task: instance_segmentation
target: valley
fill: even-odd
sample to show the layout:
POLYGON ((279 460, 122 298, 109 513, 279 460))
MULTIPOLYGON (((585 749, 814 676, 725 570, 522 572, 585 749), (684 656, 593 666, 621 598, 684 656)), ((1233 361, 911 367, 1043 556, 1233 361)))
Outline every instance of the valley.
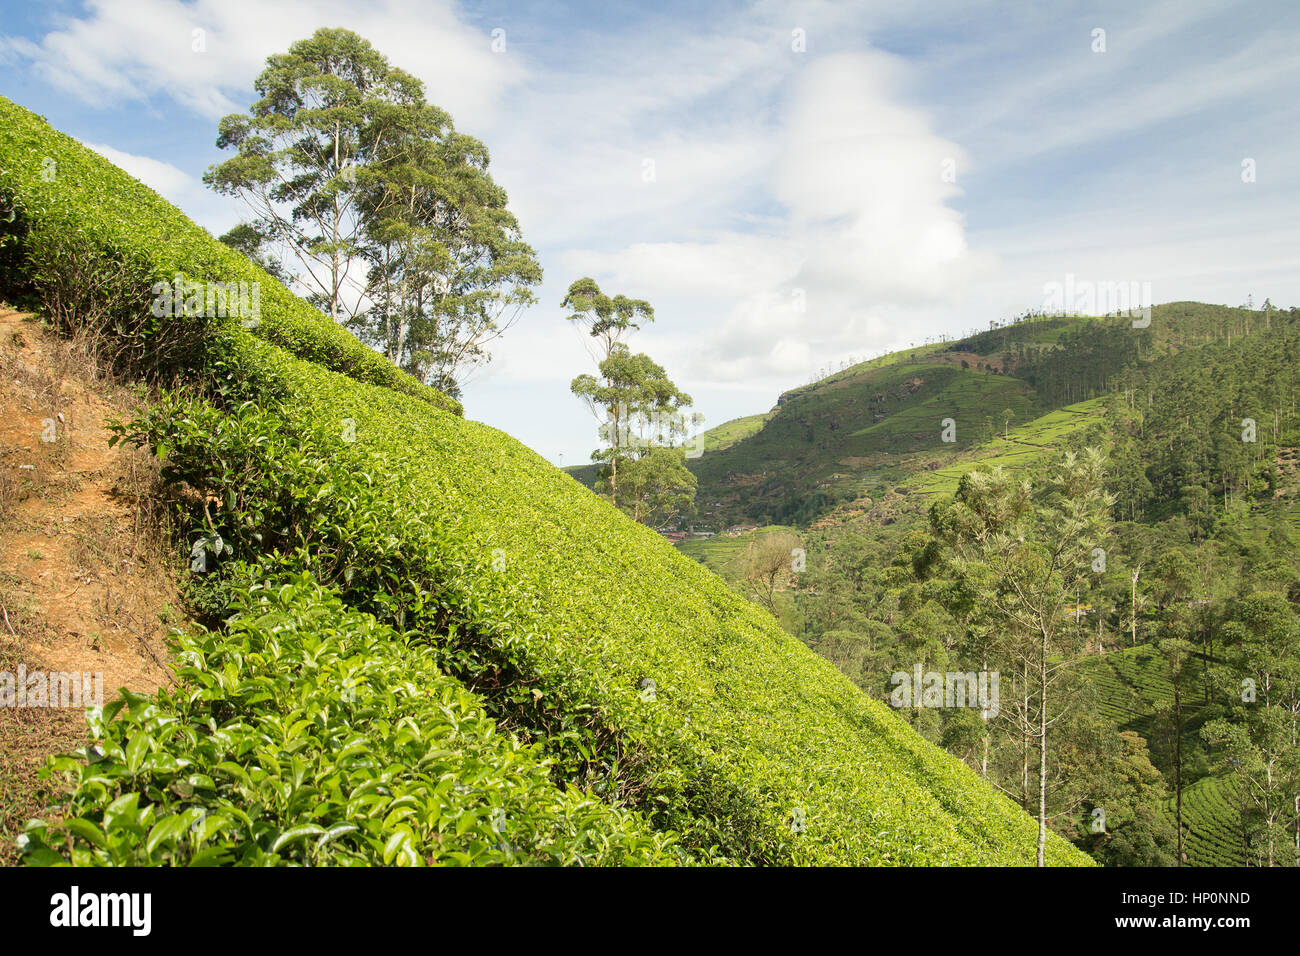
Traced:
MULTIPOLYGON (((1300 441, 1294 357, 1300 353, 1300 312, 1179 302, 1155 306, 1149 326, 1126 316, 1023 316, 971 337, 862 363, 781 395, 773 411, 706 432, 703 456, 689 464, 699 481, 697 509, 675 546, 756 598, 777 578, 770 609, 785 628, 833 662, 871 696, 888 701, 892 672, 910 672, 918 658, 971 666, 980 624, 946 579, 931 510, 958 495, 966 475, 998 469, 1041 488, 1065 455, 1093 446, 1105 449, 1111 522, 1100 572, 1078 599, 1072 655, 1058 662, 1072 672, 1071 705, 1095 723, 1075 726, 1065 746, 1083 777, 1091 760, 1132 760, 1122 825, 1143 835, 1114 841, 1090 832, 1089 813, 1104 801, 1062 781, 1054 826, 1083 846, 1128 842, 1145 847, 1138 862, 1211 866, 1244 865, 1261 859, 1258 798, 1225 722, 1231 723, 1241 650, 1264 607, 1280 667, 1289 669, 1299 591, 1295 460, 1300 441), (801 570, 773 569, 776 539, 803 552, 801 570)), ((921 733, 987 773, 989 756, 947 712, 903 712, 921 733)), ((1292 811, 1271 841, 1295 843, 1300 826, 1292 811)), ((1005 787, 1018 786, 1010 763, 1005 787)))

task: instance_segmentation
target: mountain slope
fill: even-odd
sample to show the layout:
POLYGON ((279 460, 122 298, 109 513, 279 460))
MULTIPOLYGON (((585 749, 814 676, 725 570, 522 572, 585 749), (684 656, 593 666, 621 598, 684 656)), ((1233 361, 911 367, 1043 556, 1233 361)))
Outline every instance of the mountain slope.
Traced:
MULTIPOLYGON (((258 295, 242 297, 257 314, 239 317, 242 327, 296 355, 360 380, 373 382, 459 412, 459 403, 406 375, 236 251, 219 242, 142 183, 124 175, 108 160, 52 129, 42 118, 0 96, 0 118, 4 123, 0 169, 0 293, 22 294, 37 280, 48 318, 65 329, 92 321, 104 329, 119 360, 174 373, 189 363, 202 362, 206 324, 201 316, 180 314, 193 299, 185 285, 167 314, 154 316, 155 284, 216 281, 256 286, 258 295)), ((213 308, 206 296, 200 308, 213 308)))
MULTIPOLYGON (((1259 780, 1245 787, 1222 745, 1202 739, 1201 728, 1217 717, 1248 725, 1230 662, 1262 684, 1268 677, 1232 655, 1243 648, 1242 604, 1263 595, 1293 608, 1300 590, 1292 529, 1300 524, 1300 365, 1300 310, 1248 309, 1180 302, 1154 307, 1150 326, 1134 329, 1131 318, 1030 319, 933 349, 849 369, 784 396, 778 414, 759 432, 697 463, 705 503, 730 492, 734 518, 760 522, 784 496, 801 503, 838 480, 844 497, 823 493, 817 508, 789 513, 807 557, 805 570, 780 595, 782 620, 869 692, 883 697, 891 672, 909 668, 928 635, 935 653, 962 652, 959 595, 948 594, 943 576, 927 576, 930 505, 955 493, 961 476, 977 468, 1003 467, 1042 487, 1047 467, 1065 451, 1095 444, 1108 450, 1107 488, 1115 497, 1116 532, 1086 603, 1089 624, 1078 672, 1095 691, 1095 715, 1113 725, 1100 736, 1111 741, 1125 730, 1141 736, 1164 787, 1183 786, 1184 849, 1192 865, 1260 860, 1259 780), (963 397, 959 378, 949 377, 935 395, 900 396, 875 428, 893 428, 876 456, 848 462, 841 454, 849 438, 826 437, 851 428, 886 371, 915 385, 944 355, 983 366, 986 379, 1015 378, 1025 389, 1032 419, 1014 418, 978 433, 975 442, 942 444, 906 426, 947 404, 958 434, 989 412, 988 403, 963 397), (1171 703, 1166 641, 1183 634, 1195 645, 1196 702, 1183 695, 1183 746, 1174 748, 1167 713, 1171 703), (819 409, 823 434, 816 442, 778 424, 788 409, 819 409), (717 478, 721 462, 743 462, 743 468, 717 478)), ((958 720, 930 720, 928 736, 975 760, 958 720)), ((706 561, 744 539, 728 538, 719 546, 684 543, 682 548, 706 561)), ((1173 802, 1152 797, 1146 809, 1170 822, 1173 802)), ((1277 805, 1290 806, 1294 796, 1282 792, 1277 805)))
MULTIPOLYGON (((905 350, 859 364, 783 394, 774 412, 755 431, 753 418, 726 441, 706 439, 704 456, 688 463, 698 480, 699 523, 717 529, 741 522, 810 524, 836 507, 862 497, 876 497, 918 473, 944 468, 968 449, 1008 432, 1009 428, 1107 395, 1127 368, 1264 330, 1269 316, 1246 309, 1180 302, 1153 307, 1150 325, 1135 328, 1131 317, 1029 316, 956 341, 905 350)), ((586 470, 574 476, 588 480, 586 470)))
MULTIPOLYGON (((211 561, 195 584, 215 630, 192 637, 178 697, 127 700, 122 719, 96 728, 136 812, 164 831, 179 860, 206 852, 182 840, 194 812, 220 812, 230 825, 203 829, 211 849, 244 862, 309 861, 317 851, 340 854, 325 861, 437 862, 528 861, 975 864, 1033 862, 1035 822, 959 762, 924 740, 722 582, 504 434, 443 410, 447 403, 405 385, 370 361, 336 362, 353 347, 303 319, 313 341, 338 341, 324 352, 257 330, 265 341, 233 323, 214 324, 201 354, 205 394, 165 394, 121 436, 158 453, 196 549, 211 561), (280 706, 340 743, 351 735, 404 767, 413 759, 412 738, 384 736, 409 707, 435 772, 409 765, 398 806, 384 794, 383 813, 322 849, 321 840, 358 810, 342 781, 365 776, 356 760, 318 780, 283 754, 234 750, 203 732, 205 711, 276 726, 280 706), (290 764, 304 793, 299 817, 269 802, 257 820, 230 819, 237 794, 290 764), (317 647, 329 648, 328 661, 383 659, 379 698, 338 697, 339 687, 314 675, 317 647), (174 713, 197 737, 198 757, 156 723, 160 711, 174 713), (245 761, 236 771, 185 778, 180 760, 245 761), (471 739, 484 782, 462 794, 457 769, 471 739), (424 685, 451 703, 441 710, 416 705, 424 685), (272 653, 285 617, 292 622, 292 647, 272 653), (498 820, 522 849, 495 848, 498 820), (252 653, 268 673, 240 669, 252 653), (320 801, 333 816, 313 822, 320 801), (522 772, 507 758, 521 748, 522 772)), ((34 161, 33 134, 63 168, 95 168, 94 179, 62 184, 58 214, 30 216, 45 193, 21 172, 3 180, 22 225, 20 265, 28 267, 109 194, 138 196, 143 187, 89 157, 83 148, 3 104, 0 162, 7 170, 34 161)), ((102 798, 82 757, 60 764, 80 777, 71 803, 83 825, 35 827, 33 845, 50 854, 67 839, 88 863, 139 853, 144 834, 121 822, 129 804, 102 798)), ((107 313, 130 319, 149 306, 136 286, 120 290, 107 313)), ((200 248, 204 240, 156 196, 147 208, 200 248)), ((1088 859, 1053 835, 1047 861, 1075 865, 1088 859)), ((150 230, 147 259, 170 263, 164 228, 150 230)), ((43 297, 61 282, 27 267, 22 277, 43 297)), ((174 339, 165 322, 142 339, 154 350, 174 339)), ((226 257, 195 256, 221 282, 226 257)), ((122 221, 104 234, 125 235, 133 226, 126 203, 122 221)), ((311 753, 332 759, 314 735, 311 753)))

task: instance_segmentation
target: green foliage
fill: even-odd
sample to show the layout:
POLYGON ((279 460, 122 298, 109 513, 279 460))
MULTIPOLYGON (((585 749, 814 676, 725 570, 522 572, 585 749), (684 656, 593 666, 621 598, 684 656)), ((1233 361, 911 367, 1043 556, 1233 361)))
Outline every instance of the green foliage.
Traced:
POLYGON ((371 266, 367 286, 376 305, 354 322, 366 339, 380 346, 394 363, 455 395, 468 373, 490 360, 486 346, 514 323, 523 308, 537 301, 532 289, 542 280, 542 270, 533 250, 523 241, 517 221, 507 207, 507 193, 488 175, 489 154, 483 143, 452 128, 450 118, 434 107, 420 103, 387 111, 384 134, 363 180, 369 184, 362 204, 363 252, 371 266))
POLYGON ((1073 682, 1061 661, 1077 656, 1083 643, 1080 629, 1071 622, 1065 605, 1090 592, 1097 578, 1093 559, 1108 538, 1112 500, 1103 490, 1105 457, 1101 450, 1089 447, 1079 456, 1067 451, 1046 487, 1035 497, 1031 483, 999 469, 972 471, 962 477, 954 501, 933 505, 930 518, 937 538, 950 548, 949 568, 956 584, 967 596, 959 602, 973 633, 995 635, 988 643, 989 654, 1003 672, 1019 678, 1010 697, 1025 704, 1013 716, 1014 734, 1020 738, 1022 753, 1032 745, 1039 751, 1037 797, 1040 832, 1046 834, 1049 789, 1059 782, 1049 778, 1051 739, 1048 730, 1076 705, 1068 693, 1073 682))
POLYGON ((1122 866, 1169 866, 1175 864, 1176 841, 1173 827, 1158 814, 1166 792, 1165 781, 1148 758, 1145 742, 1133 732, 1122 732, 1108 746, 1107 758, 1090 784, 1089 795, 1080 829, 1080 844, 1104 864, 1122 866), (1104 826, 1097 826, 1093 811, 1104 811, 1104 826))
POLYGON ((91 720, 91 743, 75 755, 55 758, 47 771, 70 780, 70 801, 59 818, 28 824, 24 860, 30 865, 305 865, 662 864, 677 861, 669 840, 646 831, 643 821, 577 792, 556 790, 548 780, 546 763, 536 749, 497 732, 474 695, 440 672, 422 646, 352 610, 305 574, 266 579, 247 567, 228 628, 177 636, 180 686, 152 697, 126 692, 91 720))
MULTIPOLYGON (((1113 483, 1129 483, 1120 505, 1139 510, 1152 496, 1142 471, 1162 458, 1171 459, 1168 495, 1177 500, 1180 488, 1172 474, 1185 474, 1188 462, 1203 457, 1201 445, 1218 444, 1229 474, 1247 458, 1257 467, 1269 450, 1262 445, 1240 446, 1240 417, 1253 416, 1271 436, 1290 420, 1285 402, 1295 346, 1279 339, 1294 334, 1294 314, 1274 309, 1268 313, 1179 301, 1153 308, 1150 328, 1133 328, 1131 317, 1029 316, 954 342, 899 351, 848 368, 782 395, 775 416, 716 448, 706 439, 706 455, 691 467, 700 479, 700 499, 722 502, 715 512, 718 526, 743 521, 812 523, 847 499, 872 497, 898 482, 943 484, 938 493, 950 493, 957 477, 951 470, 976 443, 988 443, 983 458, 995 453, 1009 467, 1036 457, 1040 444, 1055 445, 1050 433, 1095 416, 1110 404, 1109 426, 1129 421, 1143 449, 1120 449, 1113 483), (1181 391, 1187 395, 1160 418, 1169 425, 1156 431, 1140 428, 1144 406, 1181 391), (956 443, 941 443, 939 421, 947 417, 956 423, 956 443), (1002 433, 1007 409, 1014 414, 1006 443, 992 441, 1002 433), (1232 395, 1214 391, 1227 372, 1232 395), (1125 414, 1119 414, 1113 390, 1123 390, 1125 414), (1262 388, 1251 383, 1264 370, 1271 381, 1262 388), (1065 419, 1051 417, 1057 408, 1077 411, 1065 419), (1013 425, 1038 420, 1032 434, 1013 425), (819 493, 823 498, 814 508, 807 505, 819 493)), ((1127 437, 1128 428, 1111 427, 1107 440, 1127 437)), ((1206 485, 1203 477, 1183 484, 1206 485)))
POLYGON ((0 194, 21 216, 22 271, 41 298, 45 313, 62 328, 85 327, 101 335, 127 370, 152 370, 172 375, 207 363, 206 344, 214 329, 228 328, 233 336, 249 337, 233 320, 210 321, 202 317, 153 317, 150 308, 154 282, 172 282, 176 275, 195 281, 260 283, 260 319, 252 333, 305 359, 359 380, 381 385, 459 414, 459 404, 403 373, 297 297, 238 252, 211 237, 162 198, 90 150, 52 128, 39 117, 0 96, 0 194))
MULTIPOLYGON (((256 337, 233 327, 216 354, 195 356, 195 389, 169 394, 117 436, 149 447, 160 456, 184 538, 206 557, 201 578, 214 629, 181 638, 181 687, 149 698, 127 696, 94 725, 95 749, 55 763, 70 788, 66 815, 33 824, 28 834, 29 862, 130 862, 702 862, 804 864, 1026 864, 1034 859, 1034 823, 960 761, 928 743, 719 579, 498 431, 442 412, 417 386, 355 368, 327 321, 144 189, 17 110, 5 144, 31 139, 28 161, 47 146, 83 165, 65 193, 86 208, 95 194, 103 211, 89 230, 139 252, 145 279, 186 264, 186 276, 260 276, 264 316, 256 337), (504 832, 492 820, 496 809, 506 810, 504 832)), ((1088 864, 1087 857, 1054 835, 1045 844, 1049 864, 1088 864)), ((54 242, 60 222, 32 214, 26 222, 54 242)), ((909 595, 908 621, 942 620, 909 595)))
POLYGON ((671 522, 690 517, 694 510, 696 478, 686 467, 684 452, 679 448, 657 446, 626 462, 621 474, 622 508, 635 520, 652 527, 661 527, 671 522))
POLYGON ((958 364, 927 362, 880 365, 869 363, 781 396, 777 412, 752 434, 692 462, 691 467, 700 481, 699 499, 720 504, 714 511, 716 527, 743 521, 762 523, 810 523, 844 501, 872 494, 895 475, 902 457, 924 453, 950 460, 954 453, 990 438, 983 424, 986 409, 1013 407, 1018 419, 1032 418, 1036 403, 1032 392, 1020 379, 961 369, 958 364), (951 418, 956 423, 955 442, 944 442, 942 421, 951 418))
POLYGON ((757 433, 772 416, 774 411, 730 420, 703 432, 703 452, 718 451, 757 433))
MULTIPOLYGON (((1243 596, 1260 589, 1293 604, 1300 600, 1294 530, 1300 526, 1300 438, 1295 411, 1300 313, 1177 302, 1154 307, 1149 328, 1134 328, 1130 317, 1030 317, 944 346, 913 349, 852 367, 784 395, 777 415, 744 438, 696 463, 702 518, 715 524, 783 518, 798 526, 808 548, 808 571, 795 597, 792 629, 869 693, 880 696, 885 677, 941 644, 918 613, 928 601, 959 614, 970 595, 912 564, 919 553, 906 545, 930 502, 954 493, 975 469, 1001 467, 1018 478, 1041 478, 1047 463, 1062 452, 1092 444, 1106 446, 1111 464, 1106 484, 1121 531, 1107 546, 1108 569, 1095 584, 1078 669, 1088 687, 1071 689, 1120 731, 1136 732, 1171 791, 1182 781, 1184 850, 1189 862, 1267 860, 1265 830, 1276 848, 1294 821, 1294 785, 1245 785, 1268 777, 1268 761, 1258 757, 1258 715, 1233 712, 1211 689, 1210 673, 1237 659, 1243 596), (1017 409, 1004 439, 1000 391, 972 389, 959 374, 944 380, 932 395, 925 389, 944 361, 994 385, 1010 377, 1021 384, 1029 417, 1017 409), (935 402, 954 407, 960 444, 927 448, 937 435, 903 427, 935 402), (1169 649, 1180 647, 1181 694, 1175 702, 1169 649), (889 437, 880 448, 853 454, 873 432, 889 437), (1241 798, 1228 809, 1222 799, 1196 801, 1229 790, 1241 798), (1218 718, 1212 743, 1200 731, 1218 718), (1237 764, 1223 763, 1225 749, 1234 749, 1237 764), (870 427, 856 426, 872 410, 870 427)), ((1123 840, 1080 840, 1107 862, 1161 861, 1172 851, 1162 843, 1164 801, 1148 793, 1132 805, 1123 840)), ((1063 741, 1063 788, 1085 798, 1097 775, 1093 732, 1087 760, 1076 741, 1063 741)), ((977 767, 981 758, 959 717, 946 715, 916 728, 977 767)), ((966 667, 980 666, 971 629, 961 636, 943 635, 966 667)), ((722 566, 712 551, 727 545, 692 541, 682 548, 722 566)), ((995 737, 989 762, 994 774, 1007 759, 995 737)), ((1280 757, 1271 769, 1276 782, 1291 772, 1280 757)))
MULTIPOLYGON (((1241 799, 1237 782, 1231 777, 1206 776, 1189 785, 1183 792, 1182 807, 1184 827, 1184 845, 1188 866, 1232 867, 1245 865, 1247 861, 1246 838, 1241 825, 1241 799)), ((1162 812, 1166 823, 1172 826, 1175 818, 1174 796, 1170 795, 1162 804, 1162 812)))
MULTIPOLYGON (((553 762, 552 778, 644 813, 657 831, 677 832, 693 855, 749 862, 1026 862, 1031 859, 1032 823, 956 761, 917 739, 887 708, 873 702, 721 582, 497 431, 447 416, 268 351, 262 360, 277 365, 294 392, 284 409, 237 408, 228 413, 179 402, 162 407, 132 433, 164 451, 171 478, 217 499, 203 525, 229 541, 235 552, 273 554, 339 588, 346 602, 422 638, 434 660, 481 698, 499 726, 540 744, 553 762), (341 441, 340 418, 355 418, 356 442, 341 441), (798 809, 808 829, 791 829, 798 809), (641 683, 648 678, 657 689, 648 699, 641 683)), ((1051 842, 1048 859, 1060 863, 1079 861, 1063 842, 1051 842)))
MULTIPOLYGON (((312 296, 337 323, 346 307, 343 291, 351 261, 362 252, 363 221, 358 208, 370 185, 358 176, 388 139, 394 114, 422 108, 422 84, 412 76, 394 68, 365 39, 346 29, 321 28, 283 53, 271 55, 254 85, 261 97, 243 114, 226 115, 219 123, 218 147, 235 150, 235 155, 208 170, 203 181, 221 193, 240 197, 257 213, 257 230, 288 246, 303 265, 312 296)), ((435 123, 446 119, 435 110, 435 123)))
POLYGON ((1212 671, 1221 692, 1233 705, 1229 716, 1209 721, 1200 731, 1207 742, 1219 746, 1221 771, 1236 780, 1241 797, 1240 818, 1247 852, 1260 865, 1293 866, 1300 862, 1294 837, 1300 824, 1300 737, 1296 717, 1300 712, 1300 617, 1291 603, 1279 594, 1257 593, 1237 602, 1229 627, 1224 665, 1212 671))
MULTIPOLYGON (((575 311, 567 318, 583 327, 601 344, 603 357, 598 362, 599 377, 581 373, 571 382, 571 391, 585 403, 598 421, 603 420, 600 433, 607 446, 594 451, 591 460, 606 463, 592 479, 595 490, 609 493, 610 500, 637 521, 656 526, 693 513, 697 481, 684 464, 684 453, 676 447, 685 440, 690 425, 685 412, 693 401, 669 379, 664 369, 644 353, 633 354, 620 338, 638 327, 636 318, 653 321, 653 309, 648 303, 619 296, 607 297, 592 279, 574 281, 562 305, 575 311), (621 468, 623 498, 619 498, 621 468)), ((699 425, 704 417, 695 415, 693 423, 699 425)))
POLYGON ((455 130, 449 114, 425 101, 422 81, 392 66, 367 40, 348 30, 323 28, 269 59, 255 85, 260 96, 245 113, 226 116, 220 123, 218 145, 236 153, 208 171, 204 181, 220 192, 241 197, 257 212, 257 231, 286 246, 304 267, 299 277, 313 292, 311 299, 380 348, 393 364, 455 396, 467 372, 488 360, 487 348, 534 298, 531 288, 541 281, 541 268, 506 205, 506 193, 488 174, 489 154, 483 143, 455 130), (368 270, 364 282, 349 275, 363 259, 368 270))
POLYGON ((287 283, 291 280, 283 266, 268 249, 270 238, 263 230, 253 224, 242 222, 218 238, 221 242, 240 252, 270 275, 282 282, 287 283))
POLYGON ((586 277, 573 282, 560 306, 573 312, 566 318, 586 330, 601 345, 600 360, 609 358, 615 344, 630 332, 639 328, 638 319, 649 322, 654 320, 654 309, 648 302, 629 298, 621 294, 611 297, 603 293, 594 279, 586 277))
POLYGON ((742 532, 716 534, 710 537, 688 537, 677 545, 679 550, 725 578, 733 578, 738 568, 738 559, 755 539, 769 532, 782 530, 793 532, 793 528, 781 526, 769 526, 742 532))
POLYGON ((956 455, 954 462, 932 470, 918 472, 902 486, 906 492, 919 498, 939 497, 954 494, 962 476, 976 468, 1002 468, 1010 472, 1030 473, 1039 469, 1062 451, 1078 442, 1088 429, 1096 426, 1104 414, 1102 400, 1095 399, 1055 410, 1021 425, 1012 425, 1006 435, 995 434, 966 453, 956 455))

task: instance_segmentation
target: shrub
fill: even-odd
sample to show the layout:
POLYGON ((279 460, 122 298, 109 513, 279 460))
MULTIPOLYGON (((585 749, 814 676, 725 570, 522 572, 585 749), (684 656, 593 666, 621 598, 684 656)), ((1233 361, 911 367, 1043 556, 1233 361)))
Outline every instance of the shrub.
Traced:
MULTIPOLYGON (((228 322, 203 329, 198 350, 167 324, 147 332, 140 356, 174 355, 193 372, 190 392, 169 394, 117 436, 155 449, 190 537, 212 545, 202 587, 214 629, 183 640, 182 689, 148 698, 127 695, 94 724, 98 748, 55 762, 73 786, 65 822, 35 823, 28 832, 30 862, 503 862, 510 851, 529 861, 976 864, 1033 862, 1035 822, 956 759, 930 745, 718 578, 499 431, 441 412, 449 403, 410 380, 139 185, 21 109, 0 99, 0 186, 22 201, 21 241, 54 277, 32 276, 45 297, 76 268, 58 246, 83 224, 89 268, 119 269, 122 288, 98 292, 110 314, 138 315, 132 284, 160 274, 262 280, 264 316, 256 338, 228 322), (517 850, 503 849, 481 820, 500 806, 520 825, 517 850), (77 174, 46 184, 33 170, 52 154, 77 174)), ((1087 857, 1052 835, 1048 861, 1086 865, 1087 857)), ((112 333, 134 342, 130 326, 112 333)))
POLYGON ((49 771, 72 778, 70 803, 61 819, 29 823, 24 839, 28 865, 293 865, 613 864, 677 862, 669 839, 648 833, 643 821, 582 794, 552 787, 537 749, 497 733, 472 694, 438 671, 428 653, 368 616, 350 610, 306 574, 267 579, 247 567, 235 618, 226 629, 179 636, 180 687, 150 697, 127 692, 90 721, 92 741, 81 753, 53 759, 49 771))

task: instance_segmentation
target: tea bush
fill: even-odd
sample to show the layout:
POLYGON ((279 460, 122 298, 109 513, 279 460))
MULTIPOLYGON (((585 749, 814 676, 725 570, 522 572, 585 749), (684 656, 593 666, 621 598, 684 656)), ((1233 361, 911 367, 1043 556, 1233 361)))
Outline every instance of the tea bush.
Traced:
MULTIPOLYGON (((10 102, 0 100, 0 186, 21 208, 25 269, 43 297, 75 319, 88 296, 104 329, 135 362, 165 358, 186 368, 189 391, 162 394, 151 409, 117 433, 158 453, 182 526, 204 560, 189 592, 202 595, 210 630, 182 640, 181 689, 149 698, 128 695, 93 726, 97 747, 55 762, 72 787, 65 813, 28 829, 29 862, 506 862, 641 862, 1027 864, 1034 862, 1036 823, 957 760, 931 745, 716 577, 505 434, 441 411, 450 401, 413 382, 138 184, 10 102), (255 337, 229 323, 191 329, 141 320, 140 284, 174 274, 262 281, 263 319, 255 337), (519 830, 504 849, 482 821, 500 807, 519 830), (38 174, 47 155, 60 163, 51 183, 38 174)), ((1052 835, 1048 862, 1085 865, 1089 858, 1052 835)))
POLYGON ((32 822, 25 832, 28 865, 263 865, 666 864, 681 859, 664 836, 650 833, 641 819, 574 791, 562 792, 551 785, 537 749, 497 733, 472 694, 438 670, 429 654, 371 617, 351 610, 306 574, 268 578, 246 568, 236 613, 227 629, 179 636, 179 689, 152 697, 126 693, 91 720, 91 743, 81 753, 53 759, 50 770, 73 779, 69 804, 62 819, 32 822))
MULTIPOLYGON (((593 754, 587 761, 619 780, 623 798, 699 845, 719 844, 727 855, 756 862, 888 862, 909 863, 1032 862, 1036 826, 959 761, 927 743, 754 606, 649 529, 637 525, 513 439, 485 425, 430 416, 414 405, 294 362, 285 362, 286 377, 297 396, 289 415, 329 429, 343 416, 355 419, 357 449, 371 457, 371 470, 390 477, 381 497, 387 515, 425 512, 444 534, 427 580, 442 609, 479 643, 509 656, 522 679, 533 681, 564 715, 600 715, 580 746, 593 754), (655 700, 645 701, 639 687, 645 678, 655 682, 655 700)), ((386 531, 408 539, 403 555, 429 548, 408 522, 389 520, 386 531)), ((1064 841, 1053 838, 1048 853, 1056 863, 1084 858, 1064 841)), ((534 728, 539 738, 549 737, 548 724, 534 728)))
MULTIPOLYGON (((172 396, 120 434, 161 453, 167 478, 209 503, 195 534, 219 534, 239 555, 258 554, 337 586, 346 602, 416 634, 443 668, 477 693, 498 724, 545 747, 555 780, 642 812, 658 830, 681 833, 682 844, 700 857, 759 863, 1031 863, 1036 833, 1034 822, 954 759, 926 742, 710 573, 509 438, 485 426, 444 416, 260 346, 258 363, 277 369, 290 395, 279 408, 247 403, 225 412, 199 399, 172 396)), ((1048 858, 1057 863, 1085 861, 1077 851, 1053 836, 1048 858)))

